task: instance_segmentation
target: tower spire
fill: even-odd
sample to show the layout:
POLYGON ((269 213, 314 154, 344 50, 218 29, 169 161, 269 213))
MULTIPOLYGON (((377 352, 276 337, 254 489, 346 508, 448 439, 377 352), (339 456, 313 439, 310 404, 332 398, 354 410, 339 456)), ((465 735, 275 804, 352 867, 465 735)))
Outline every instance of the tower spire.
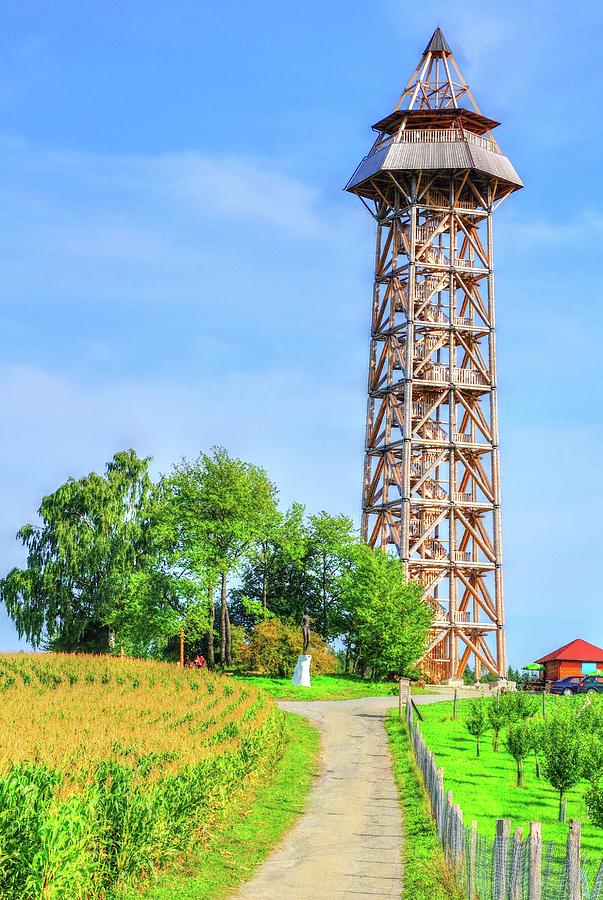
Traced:
POLYGON ((422 57, 407 84, 397 104, 395 109, 442 109, 459 108, 468 103, 474 112, 480 113, 479 107, 469 88, 468 84, 457 64, 451 49, 438 25, 423 53, 422 57))
POLYGON ((429 42, 424 51, 424 56, 429 52, 438 53, 443 56, 446 55, 451 55, 451 50, 439 26, 435 30, 429 42))

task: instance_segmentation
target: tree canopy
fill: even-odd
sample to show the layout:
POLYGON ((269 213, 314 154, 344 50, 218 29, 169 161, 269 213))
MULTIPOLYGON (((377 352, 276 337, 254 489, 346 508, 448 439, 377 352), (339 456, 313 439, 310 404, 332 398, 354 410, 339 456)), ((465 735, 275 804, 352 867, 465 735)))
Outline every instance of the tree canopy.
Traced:
POLYGON ((53 493, 43 498, 39 511, 41 525, 27 524, 18 531, 18 538, 27 549, 27 565, 24 569, 13 568, 0 583, 0 593, 19 633, 37 647, 44 643, 54 649, 104 651, 111 645, 116 630, 128 615, 134 585, 149 574, 156 550, 153 526, 155 490, 148 473, 148 459, 141 459, 132 450, 116 453, 103 475, 92 473, 78 480, 71 478, 53 493))
POLYGON ((316 646, 346 646, 345 670, 412 674, 425 648, 433 614, 417 584, 405 581, 399 559, 361 543, 350 518, 325 512, 307 516, 299 502, 283 512, 278 506, 278 491, 262 467, 230 456, 224 448, 216 447, 192 460, 183 459, 154 484, 149 473, 149 459, 139 458, 133 450, 117 452, 101 475, 93 472, 79 479, 71 478, 40 502, 39 523, 24 525, 17 534, 28 552, 25 567, 12 569, 0 582, 0 595, 19 632, 33 644, 59 650, 164 655, 177 653, 180 633, 191 651, 205 651, 211 667, 217 655, 222 666, 233 664, 233 646, 240 646, 240 660, 255 658, 251 650, 255 629, 259 637, 264 622, 270 635, 294 634, 307 608, 316 646))

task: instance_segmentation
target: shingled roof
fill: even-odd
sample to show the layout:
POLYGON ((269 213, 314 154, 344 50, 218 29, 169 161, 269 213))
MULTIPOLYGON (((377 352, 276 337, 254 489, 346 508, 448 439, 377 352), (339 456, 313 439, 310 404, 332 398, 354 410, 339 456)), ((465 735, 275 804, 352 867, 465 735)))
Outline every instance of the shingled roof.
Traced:
POLYGON ((603 662, 603 649, 596 646, 589 642, 582 639, 576 639, 535 661, 540 664, 550 661, 562 660, 586 662, 603 662))

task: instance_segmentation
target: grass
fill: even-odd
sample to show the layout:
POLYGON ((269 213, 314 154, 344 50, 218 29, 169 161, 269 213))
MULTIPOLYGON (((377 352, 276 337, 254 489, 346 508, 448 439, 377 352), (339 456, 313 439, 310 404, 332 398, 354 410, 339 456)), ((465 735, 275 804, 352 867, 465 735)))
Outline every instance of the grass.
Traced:
MULTIPOLYGON (((262 689, 275 698, 289 700, 336 700, 355 699, 370 696, 384 696, 397 695, 398 687, 396 683, 379 681, 370 681, 354 675, 334 674, 336 675, 311 675, 311 687, 303 687, 293 686, 289 677, 284 678, 254 675, 234 675, 235 679, 251 683, 254 687, 262 689)), ((413 694, 430 692, 420 688, 413 688, 413 694)))
POLYGON ((388 712, 386 723, 394 764, 394 773, 399 792, 403 815, 404 839, 403 845, 404 889, 404 900, 456 900, 462 896, 455 886, 442 851, 431 815, 429 802, 412 754, 406 726, 399 718, 397 710, 393 709, 388 712))
MULTIPOLYGON (((519 826, 527 833, 530 821, 541 821, 543 826, 543 840, 566 844, 568 826, 558 823, 558 794, 544 778, 536 779, 534 756, 525 761, 525 788, 516 788, 516 763, 504 748, 504 736, 501 735, 500 750, 495 753, 492 749, 492 732, 487 732, 481 740, 481 758, 476 758, 475 740, 467 733, 463 720, 469 701, 459 701, 457 722, 452 720, 452 702, 442 702, 420 708, 425 721, 419 723, 427 746, 434 752, 438 766, 444 767, 444 782, 447 790, 452 790, 455 800, 463 809, 465 824, 476 819, 480 833, 493 837, 497 818, 506 818, 512 820, 512 830, 519 826)), ((583 797, 585 786, 583 782, 567 793, 567 819, 574 818, 582 820, 583 847, 599 854, 603 853, 603 830, 588 821, 583 797)))
MULTIPOLYGON (((219 900, 235 890, 243 881, 248 880, 302 811, 317 765, 319 734, 304 718, 287 713, 285 726, 288 741, 285 751, 275 768, 273 778, 256 783, 251 790, 245 791, 229 809, 217 828, 210 833, 203 844, 178 867, 162 874, 159 879, 143 896, 148 900, 219 900)), ((141 894, 130 892, 123 900, 132 900, 141 894)))

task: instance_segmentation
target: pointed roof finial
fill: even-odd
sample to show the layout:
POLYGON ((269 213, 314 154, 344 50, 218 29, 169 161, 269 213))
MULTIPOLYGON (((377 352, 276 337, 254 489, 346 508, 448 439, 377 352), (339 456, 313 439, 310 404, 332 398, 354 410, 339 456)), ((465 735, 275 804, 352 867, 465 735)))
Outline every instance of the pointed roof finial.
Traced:
POLYGON ((469 103, 475 113, 481 112, 457 64, 450 47, 438 25, 435 30, 416 68, 408 82, 394 110, 405 109, 409 111, 416 109, 443 109, 458 108, 465 103, 469 103))
POLYGON ((439 26, 435 30, 430 40, 423 53, 425 55, 430 52, 444 56, 451 55, 452 52, 439 26))

